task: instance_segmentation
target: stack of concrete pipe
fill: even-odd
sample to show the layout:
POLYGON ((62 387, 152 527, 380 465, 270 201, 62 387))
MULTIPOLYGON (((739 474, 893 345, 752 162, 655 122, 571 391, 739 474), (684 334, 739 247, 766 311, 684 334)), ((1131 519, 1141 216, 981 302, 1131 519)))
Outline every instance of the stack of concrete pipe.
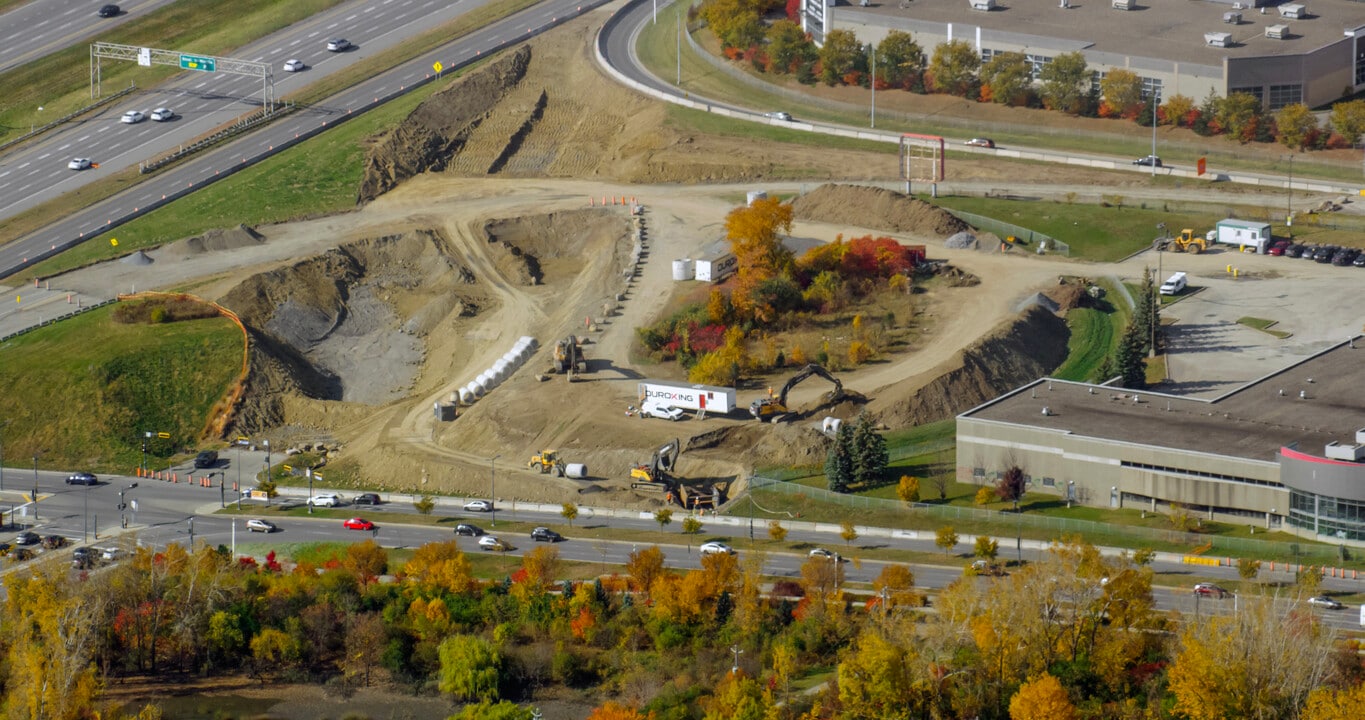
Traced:
POLYGON ((537 346, 537 341, 532 336, 523 336, 505 353, 486 370, 478 375, 475 379, 460 388, 457 392, 460 401, 466 404, 470 404, 482 397, 506 380, 533 355, 537 346))

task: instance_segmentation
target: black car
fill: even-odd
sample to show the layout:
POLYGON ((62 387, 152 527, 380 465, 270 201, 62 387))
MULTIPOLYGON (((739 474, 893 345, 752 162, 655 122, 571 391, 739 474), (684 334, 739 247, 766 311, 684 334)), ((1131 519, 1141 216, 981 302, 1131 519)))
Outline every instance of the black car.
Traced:
POLYGON ((64 547, 68 541, 64 536, 58 535, 49 535, 42 538, 42 547, 46 549, 58 549, 64 547))
POLYGON ((563 538, 559 533, 544 527, 536 527, 531 533, 531 538, 537 542, 548 542, 552 543, 561 541, 563 538))
POLYGON ((1287 247, 1283 253, 1285 257, 1293 258, 1297 258, 1301 256, 1304 250, 1304 245, 1296 243, 1293 243, 1287 247))
POLYGON ((1358 254, 1352 264, 1356 267, 1365 267, 1365 252, 1361 252, 1363 253, 1358 254))
POLYGON ((66 484, 71 485, 85 485, 90 486, 97 485, 98 481, 96 476, 87 472, 79 472, 69 476, 66 480, 66 484))
POLYGON ((76 569, 87 569, 95 565, 99 556, 97 552, 92 548, 88 547, 78 547, 73 551, 72 558, 72 567, 76 569))
POLYGON ((102 18, 109 18, 118 16, 121 12, 120 6, 113 4, 107 4, 102 6, 101 6, 97 12, 98 16, 102 18))
POLYGON ((15 539, 15 544, 22 546, 34 545, 41 542, 41 538, 37 533, 30 531, 26 531, 17 535, 15 539))
POLYGON ((458 524, 454 531, 456 535, 476 537, 484 534, 484 530, 472 524, 458 524))
POLYGON ((1332 258, 1340 248, 1333 245, 1319 247, 1315 252, 1313 258, 1314 262, 1325 264, 1331 262, 1332 258))
POLYGON ((355 505, 378 505, 382 502, 378 494, 374 493, 364 493, 357 496, 352 500, 355 505))
POLYGON ((195 458, 193 463, 195 468, 208 468, 215 467, 218 462, 218 455, 217 451, 207 450, 199 453, 195 458))
POLYGON ((1342 248, 1333 255, 1331 262, 1334 266, 1347 266, 1351 265, 1360 253, 1358 250, 1351 248, 1342 248))

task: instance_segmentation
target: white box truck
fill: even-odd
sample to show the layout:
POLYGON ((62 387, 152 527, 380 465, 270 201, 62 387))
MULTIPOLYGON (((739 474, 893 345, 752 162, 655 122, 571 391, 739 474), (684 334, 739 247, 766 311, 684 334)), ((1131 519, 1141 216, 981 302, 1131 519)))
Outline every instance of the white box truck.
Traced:
POLYGON ((729 414, 736 408, 736 392, 729 388, 663 381, 643 381, 638 384, 638 402, 641 407, 650 401, 660 406, 668 406, 692 411, 729 414))
POLYGON ((1159 287, 1159 294, 1164 295, 1176 295, 1183 291, 1187 286, 1187 276, 1185 272, 1176 272, 1166 281, 1159 287))
POLYGON ((737 259, 731 252, 723 252, 696 259, 695 264, 695 280, 717 283, 722 281, 737 270, 737 259))

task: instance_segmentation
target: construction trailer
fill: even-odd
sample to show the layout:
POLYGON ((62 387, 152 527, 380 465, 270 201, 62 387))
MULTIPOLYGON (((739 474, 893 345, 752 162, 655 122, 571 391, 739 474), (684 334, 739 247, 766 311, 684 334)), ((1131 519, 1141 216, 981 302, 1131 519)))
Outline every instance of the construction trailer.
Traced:
POLYGON ((693 410, 700 414, 711 413, 730 414, 736 407, 736 394, 733 388, 663 381, 647 380, 637 384, 637 398, 639 406, 654 400, 659 404, 687 410, 693 410))
POLYGON ((1258 254, 1265 254, 1273 240, 1270 223, 1250 220, 1233 219, 1229 218, 1217 222, 1213 231, 1209 232, 1210 238, 1215 243, 1254 248, 1258 254))

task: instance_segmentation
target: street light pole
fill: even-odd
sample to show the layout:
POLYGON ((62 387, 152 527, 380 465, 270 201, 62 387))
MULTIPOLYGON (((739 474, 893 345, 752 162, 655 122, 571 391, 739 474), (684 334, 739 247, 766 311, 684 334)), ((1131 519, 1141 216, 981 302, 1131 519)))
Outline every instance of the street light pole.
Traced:
POLYGON ((490 512, 491 516, 490 523, 490 527, 496 527, 496 509, 495 474, 495 466, 496 460, 502 455, 498 454, 490 459, 490 512))
POLYGON ((875 128, 875 94, 876 72, 876 51, 875 46, 869 43, 867 48, 871 56, 871 72, 870 79, 871 99, 870 128, 875 128))
POLYGON ((1294 155, 1291 153, 1289 156, 1289 166, 1287 188, 1288 192, 1287 196, 1286 217, 1286 222, 1288 235, 1292 240, 1292 204, 1293 176, 1292 171, 1294 155))
POLYGON ((34 519, 36 524, 38 517, 38 457, 36 453, 33 457, 34 465, 34 486, 32 498, 34 509, 34 519))
POLYGON ((1156 159, 1157 155, 1156 146, 1157 114, 1157 91, 1154 83, 1151 90, 1152 101, 1151 106, 1152 140, 1151 163, 1151 169, 1152 177, 1156 177, 1156 159))

